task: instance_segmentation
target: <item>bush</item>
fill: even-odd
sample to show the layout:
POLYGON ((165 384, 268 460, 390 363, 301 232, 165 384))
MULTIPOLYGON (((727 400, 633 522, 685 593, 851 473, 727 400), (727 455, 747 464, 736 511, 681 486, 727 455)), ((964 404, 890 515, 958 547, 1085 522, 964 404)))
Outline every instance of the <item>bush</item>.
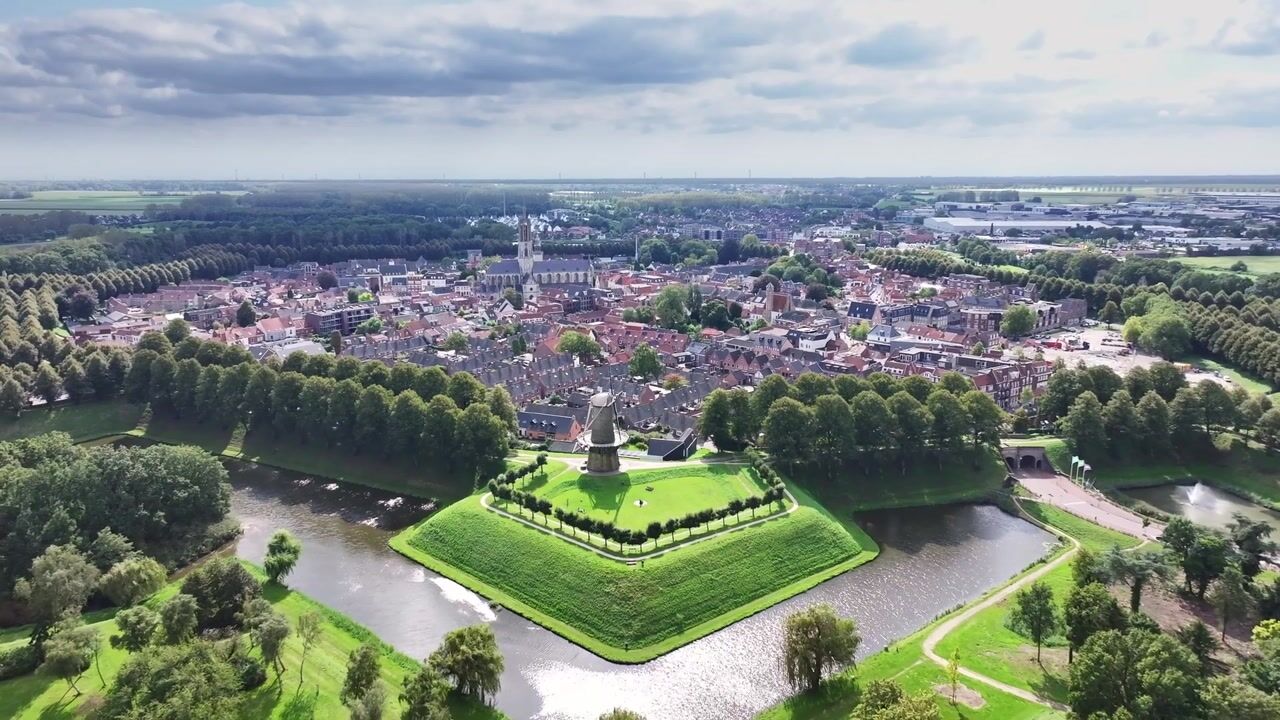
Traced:
POLYGON ((239 653, 230 661, 237 677, 238 677, 241 691, 251 691, 263 685, 267 679, 267 675, 264 665, 256 659, 239 653))
POLYGON ((7 680, 34 672, 40 663, 39 650, 35 645, 24 644, 0 652, 0 681, 7 680))
POLYGON ((221 628, 235 625, 239 615, 247 602, 261 596, 261 584, 237 560, 230 558, 219 558, 206 563, 191 573, 183 582, 182 593, 191 595, 197 603, 199 628, 204 629, 221 628))

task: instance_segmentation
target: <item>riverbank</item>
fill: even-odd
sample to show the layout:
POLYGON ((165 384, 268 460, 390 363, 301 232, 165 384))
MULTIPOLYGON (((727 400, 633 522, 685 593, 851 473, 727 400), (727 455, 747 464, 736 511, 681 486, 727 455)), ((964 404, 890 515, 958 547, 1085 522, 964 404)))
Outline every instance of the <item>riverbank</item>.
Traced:
MULTIPOLYGON (((299 617, 307 612, 318 612, 323 620, 320 638, 307 654, 300 694, 296 692, 303 643, 293 632, 285 642, 282 658, 286 669, 283 678, 283 692, 279 692, 273 677, 264 685, 248 694, 239 719, 254 720, 261 718, 345 718, 348 712, 338 699, 345 674, 348 654, 363 643, 372 643, 379 649, 381 678, 387 684, 389 697, 394 698, 419 666, 418 662, 396 651, 363 626, 344 615, 286 587, 270 584, 263 587, 263 595, 295 628, 299 617)), ((65 682, 38 673, 0 682, 0 717, 27 720, 78 717, 106 691, 92 667, 77 683, 84 694, 64 701, 65 682)), ((113 610, 86 615, 86 622, 98 631, 103 643, 98 665, 108 685, 114 680, 129 653, 111 646, 106 639, 118 632, 113 610)), ((453 717, 462 720, 501 720, 507 717, 496 710, 459 696, 449 698, 453 717)), ((154 607, 178 592, 180 582, 175 579, 146 603, 154 607)), ((0 644, 0 650, 25 641, 16 630, 5 633, 8 644, 0 644)), ((400 717, 399 703, 388 701, 386 718, 400 717)), ((256 567, 245 563, 260 579, 264 577, 256 567)))
MULTIPOLYGON (((1065 559, 1072 550, 1064 544, 1010 580, 986 592, 981 597, 954 610, 832 679, 819 692, 792 697, 758 715, 756 720, 832 720, 847 718, 858 702, 858 687, 872 680, 893 679, 909 693, 930 693, 949 684, 944 668, 926 656, 925 642, 950 620, 972 608, 978 608, 1004 592, 1006 597, 977 611, 936 641, 935 655, 949 659, 955 652, 963 669, 1059 704, 1066 701, 1065 671, 1052 660, 1062 639, 1052 638, 1044 652, 1046 659, 1044 667, 1037 665, 1031 642, 1006 627, 1010 589, 1043 572, 1038 579, 1049 583, 1060 602, 1071 580, 1071 566, 1065 559), (1057 561, 1046 573, 1044 567, 1057 561)), ((981 698, 981 706, 952 705, 940 693, 937 698, 942 718, 972 720, 1056 720, 1065 716, 1061 711, 997 689, 969 676, 961 683, 981 698)), ((1021 507, 1035 522, 1077 539, 1082 547, 1101 552, 1115 544, 1129 549, 1140 543, 1134 538, 1102 528, 1052 506, 1024 500, 1021 507)))

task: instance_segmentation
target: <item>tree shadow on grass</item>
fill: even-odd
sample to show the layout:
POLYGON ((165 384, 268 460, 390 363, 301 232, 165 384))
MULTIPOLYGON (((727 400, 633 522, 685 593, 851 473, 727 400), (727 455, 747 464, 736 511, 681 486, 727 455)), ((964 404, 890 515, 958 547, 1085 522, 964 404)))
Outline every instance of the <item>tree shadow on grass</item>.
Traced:
POLYGON ((577 489, 586 496, 591 505, 587 510, 597 510, 614 512, 616 518, 617 511, 620 510, 630 487, 630 477, 626 472, 617 475, 599 476, 580 475, 576 481, 577 489))

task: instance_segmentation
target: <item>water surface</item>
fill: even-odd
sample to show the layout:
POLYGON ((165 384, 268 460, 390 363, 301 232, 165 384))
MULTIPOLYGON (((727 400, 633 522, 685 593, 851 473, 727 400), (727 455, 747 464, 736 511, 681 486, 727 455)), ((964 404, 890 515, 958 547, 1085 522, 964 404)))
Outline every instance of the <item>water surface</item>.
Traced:
POLYGON ((248 463, 228 462, 233 490, 231 511, 243 521, 245 531, 236 554, 260 563, 271 532, 284 527, 299 537, 305 550, 288 584, 353 618, 411 657, 425 658, 449 630, 480 622, 491 624, 507 663, 496 705, 513 718, 593 719, 615 706, 629 707, 652 720, 746 719, 790 694, 780 668, 781 625, 788 613, 824 601, 857 620, 864 640, 859 654, 864 657, 924 625, 939 614, 1013 576, 1044 553, 1054 539, 1048 534, 993 507, 973 506, 888 511, 864 515, 858 520, 883 547, 880 558, 785 602, 648 663, 628 666, 609 663, 511 612, 490 605, 474 593, 399 556, 385 545, 388 538, 423 514, 420 502, 379 491, 332 483, 248 463))
POLYGON ((1280 531, 1280 513, 1248 501, 1232 494, 1201 483, 1193 485, 1164 485, 1146 488, 1125 489, 1124 494, 1141 500, 1166 513, 1185 517, 1197 524, 1219 530, 1225 530, 1235 514, 1243 514, 1251 520, 1267 523, 1280 531))

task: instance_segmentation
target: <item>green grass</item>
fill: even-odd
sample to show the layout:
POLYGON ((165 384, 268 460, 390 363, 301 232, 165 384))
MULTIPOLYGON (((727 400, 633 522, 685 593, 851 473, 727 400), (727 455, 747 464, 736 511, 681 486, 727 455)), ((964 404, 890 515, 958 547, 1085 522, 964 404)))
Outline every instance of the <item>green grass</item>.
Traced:
POLYGON ((1273 388, 1270 384, 1254 375, 1209 358, 1192 356, 1184 361, 1204 371, 1219 373, 1247 390, 1252 394, 1273 394, 1273 388))
POLYGON ((803 483, 839 514, 882 509, 937 505, 984 500, 1000 487, 1006 475, 1004 462, 993 453, 984 455, 975 462, 968 459, 948 463, 940 468, 934 463, 926 462, 908 471, 905 475, 890 470, 869 476, 860 468, 846 469, 832 481, 809 478, 803 483))
POLYGON ((1228 272, 1240 272, 1230 270, 1231 266, 1237 262, 1244 262, 1249 269, 1238 274, 1252 276, 1280 272, 1280 256, 1276 255, 1267 256, 1213 256, 1179 257, 1172 259, 1187 265, 1199 269, 1228 272))
POLYGON ((840 524, 812 506, 748 529, 735 531, 632 566, 608 559, 485 510, 474 496, 455 504, 391 539, 393 549, 614 662, 644 662, 750 615, 875 557, 874 545, 864 547, 840 524))
POLYGON ((142 415, 143 406, 119 401, 85 403, 81 405, 62 405, 52 408, 43 408, 24 412, 20 418, 6 417, 0 421, 0 442, 57 431, 65 432, 78 442, 129 432, 137 426, 142 415))
MULTIPOLYGON (((1058 657, 1062 653, 1060 639, 1051 639, 1044 654, 1048 673, 1035 662, 1034 645, 1006 626, 1009 600, 983 610, 951 632, 935 649, 939 656, 948 657, 958 649, 960 665, 1001 681, 1063 702, 1066 698, 1066 676, 1058 657)), ((758 715, 758 720, 834 720, 848 718, 857 703, 857 684, 877 679, 894 679, 910 693, 931 692, 934 687, 947 684, 944 670, 923 656, 922 641, 937 624, 945 620, 945 616, 845 672, 818 693, 796 696, 758 715)), ((969 688, 979 693, 987 703, 981 708, 953 707, 941 694, 936 699, 943 718, 1045 720, 1063 718, 1061 713, 1010 696, 974 680, 961 680, 969 688)), ((1030 516, 1077 538, 1084 547, 1103 552, 1115 544, 1123 548, 1137 547, 1139 540, 1096 525, 1052 506, 1024 500, 1021 504, 1030 516)), ((1044 576, 1060 602, 1071 583, 1071 566, 1065 563, 1044 576)), ((1037 568, 1040 563, 1019 574, 1019 578, 1037 568)), ((992 588, 985 597, 1001 589, 992 588)))
MULTIPOLYGON (((418 666, 416 661, 395 651, 366 629, 345 616, 302 595, 277 585, 266 585, 263 596, 295 626, 299 617, 306 612, 318 612, 323 619, 321 639, 307 654, 301 696, 315 698, 314 714, 305 717, 341 719, 349 715, 338 699, 344 678, 348 654, 365 641, 374 643, 381 651, 381 677, 388 687, 390 697, 394 698, 418 666)), ((43 720, 78 717, 85 714, 81 706, 105 690, 92 667, 77 683, 85 695, 59 704, 67 684, 39 673, 0 682, 0 718, 43 720)), ((286 668, 282 681, 283 692, 278 695, 273 673, 269 673, 267 684, 247 695, 245 706, 238 717, 245 719, 297 717, 296 692, 302 645, 295 632, 286 640, 283 657, 286 668)), ((104 678, 110 683, 127 657, 127 652, 112 648, 106 639, 117 630, 113 619, 107 617, 93 622, 104 643, 99 662, 104 678)), ((505 717, 497 711, 455 696, 450 700, 454 717, 469 720, 495 720, 505 717)), ((167 586, 150 602, 154 603, 177 592, 177 582, 167 586)), ((387 705, 388 717, 399 717, 401 707, 392 699, 387 705)))
MULTIPOLYGON (((73 191, 36 191, 32 198, 0 201, 0 214, 26 214, 62 210, 68 210, 99 214, 132 214, 144 211, 149 205, 174 206, 196 193, 175 193, 160 195, 147 195, 134 191, 73 191)), ((223 193, 234 195, 244 193, 223 193)))
POLYGON ((706 509, 724 507, 733 499, 744 499, 765 492, 768 488, 748 466, 715 464, 693 464, 663 469, 637 470, 610 476, 591 476, 568 468, 542 483, 531 483, 528 489, 563 510, 579 513, 598 520, 606 520, 626 529, 643 530, 651 522, 677 518, 706 509))

